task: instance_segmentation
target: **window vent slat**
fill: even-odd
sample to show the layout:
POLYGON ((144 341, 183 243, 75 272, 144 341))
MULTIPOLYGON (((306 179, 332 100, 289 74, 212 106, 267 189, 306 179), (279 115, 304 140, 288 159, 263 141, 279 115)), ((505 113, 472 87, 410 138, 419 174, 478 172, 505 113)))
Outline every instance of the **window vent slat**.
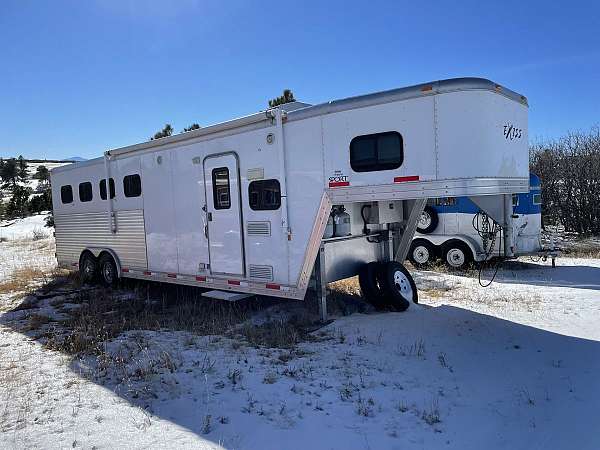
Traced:
POLYGON ((249 274, 250 278, 272 281, 273 279, 273 270, 272 266, 268 266, 250 265, 249 268, 249 274))
POLYGON ((261 221, 259 222, 247 222, 247 232, 248 236, 271 236, 271 225, 269 221, 261 221))

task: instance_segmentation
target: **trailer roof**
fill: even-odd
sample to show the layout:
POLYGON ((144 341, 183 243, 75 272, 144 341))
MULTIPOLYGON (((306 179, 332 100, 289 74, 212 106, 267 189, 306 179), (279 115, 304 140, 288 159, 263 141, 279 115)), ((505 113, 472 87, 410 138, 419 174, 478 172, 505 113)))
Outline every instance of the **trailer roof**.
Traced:
MULTIPOLYGON (((379 104, 386 103, 429 95, 459 91, 474 90, 485 90, 492 91, 524 105, 528 106, 526 97, 489 80, 481 78, 455 78, 426 83, 342 99, 314 105, 298 102, 281 105, 277 107, 286 111, 288 121, 296 120, 379 104)), ((200 137, 215 133, 234 129, 272 119, 269 109, 254 114, 204 127, 188 132, 168 137, 109 150, 106 152, 110 157, 167 145, 200 137)), ((102 157, 55 168, 51 172, 59 172, 99 163, 104 159, 102 157)))

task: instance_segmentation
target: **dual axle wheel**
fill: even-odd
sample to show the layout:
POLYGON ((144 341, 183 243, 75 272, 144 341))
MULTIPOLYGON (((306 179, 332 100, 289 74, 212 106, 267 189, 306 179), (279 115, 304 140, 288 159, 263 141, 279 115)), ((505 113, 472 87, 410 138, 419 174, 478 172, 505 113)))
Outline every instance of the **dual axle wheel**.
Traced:
POLYGON ((446 265, 451 269, 462 270, 467 268, 474 261, 473 253, 467 244, 457 239, 453 239, 445 243, 440 247, 436 247, 430 241, 421 238, 413 240, 408 253, 408 258, 417 269, 429 267, 440 255, 446 265))
POLYGON ((409 306, 411 301, 418 304, 418 294, 416 286, 412 277, 405 267, 401 264, 394 261, 384 263, 372 262, 365 265, 359 274, 359 283, 364 297, 378 309, 391 308, 397 311, 405 311, 409 306))
POLYGON ((97 258, 90 252, 86 252, 81 255, 79 266, 79 271, 80 277, 83 283, 94 283, 99 279, 105 286, 114 286, 118 279, 118 275, 116 263, 111 255, 107 253, 103 253, 97 258))

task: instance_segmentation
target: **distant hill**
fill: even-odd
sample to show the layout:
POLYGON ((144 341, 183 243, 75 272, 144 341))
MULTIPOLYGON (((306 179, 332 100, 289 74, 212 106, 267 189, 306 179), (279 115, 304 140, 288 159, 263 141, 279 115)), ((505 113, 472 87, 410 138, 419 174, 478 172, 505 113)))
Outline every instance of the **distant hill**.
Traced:
POLYGON ((80 162, 85 161, 88 159, 77 156, 73 156, 75 157, 66 158, 67 161, 80 162))

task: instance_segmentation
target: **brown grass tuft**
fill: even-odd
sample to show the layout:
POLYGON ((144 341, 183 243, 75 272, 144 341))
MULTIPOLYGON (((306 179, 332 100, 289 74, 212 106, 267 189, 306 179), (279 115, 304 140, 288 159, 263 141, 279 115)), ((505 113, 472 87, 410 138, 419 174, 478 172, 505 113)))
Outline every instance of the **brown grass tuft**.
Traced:
POLYGON ((12 275, 8 279, 0 283, 0 294, 16 293, 25 291, 33 284, 38 281, 45 281, 47 278, 46 274, 41 270, 36 268, 22 268, 14 271, 12 275))

